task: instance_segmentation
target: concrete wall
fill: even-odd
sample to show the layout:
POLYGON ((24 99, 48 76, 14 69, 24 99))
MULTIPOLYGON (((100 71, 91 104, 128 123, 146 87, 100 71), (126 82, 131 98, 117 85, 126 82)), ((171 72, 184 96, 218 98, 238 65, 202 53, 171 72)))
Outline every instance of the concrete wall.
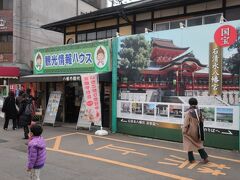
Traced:
MULTIPOLYGON (((72 0, 22 0, 20 1, 14 1, 13 8, 13 28, 14 26, 13 35, 13 61, 28 64, 31 68, 32 55, 34 49, 42 47, 54 46, 58 45, 63 44, 63 35, 64 34, 46 30, 40 28, 42 25, 54 22, 76 16, 77 12, 77 2, 72 0)), ((86 3, 78 0, 78 15, 81 12, 87 12, 96 10, 96 8, 92 7, 86 3)))

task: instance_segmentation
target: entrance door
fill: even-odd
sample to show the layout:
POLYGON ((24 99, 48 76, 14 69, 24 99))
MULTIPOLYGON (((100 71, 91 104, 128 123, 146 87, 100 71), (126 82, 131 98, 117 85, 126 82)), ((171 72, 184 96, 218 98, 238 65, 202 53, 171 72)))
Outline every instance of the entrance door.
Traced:
POLYGON ((82 89, 81 82, 67 82, 65 86, 65 122, 73 123, 77 123, 78 119, 79 112, 82 98, 82 89))
POLYGON ((110 84, 106 83, 103 83, 102 81, 101 86, 100 94, 101 102, 102 118, 102 126, 105 127, 109 127, 110 125, 110 118, 111 114, 110 107, 110 86, 111 88, 110 84))

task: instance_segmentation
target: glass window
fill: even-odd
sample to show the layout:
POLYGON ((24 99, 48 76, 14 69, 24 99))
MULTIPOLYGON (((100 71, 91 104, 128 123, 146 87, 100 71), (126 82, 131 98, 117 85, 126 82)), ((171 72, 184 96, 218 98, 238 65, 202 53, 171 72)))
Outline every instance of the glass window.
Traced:
POLYGON ((92 33, 87 33, 87 41, 96 40, 96 32, 90 32, 92 33))
POLYGON ((13 38, 12 35, 8 35, 8 39, 7 37, 8 41, 7 39, 8 42, 13 42, 13 38))
POLYGON ((198 17, 196 18, 188 19, 187 22, 187 26, 189 27, 193 26, 202 25, 202 17, 198 17))
POLYGON ((86 41, 86 33, 82 34, 78 34, 77 37, 77 42, 82 42, 86 41))
POLYGON ((105 39, 106 37, 106 31, 98 31, 97 34, 97 39, 105 39))
POLYGON ((216 15, 204 16, 204 24, 208 24, 221 22, 220 21, 221 14, 214 14, 216 15))
POLYGON ((107 38, 111 38, 116 36, 117 29, 110 29, 112 30, 107 30, 107 38))
POLYGON ((239 14, 240 10, 240 7, 236 8, 233 8, 226 10, 226 13, 225 18, 229 21, 235 20, 239 20, 240 18, 240 12, 239 14))
POLYGON ((7 40, 6 36, 4 35, 0 35, 0 42, 6 42, 7 40))
POLYGON ((147 28, 151 30, 152 30, 152 25, 150 21, 146 21, 148 22, 136 22, 135 30, 135 34, 144 33, 145 32, 145 28, 147 28))
POLYGON ((0 0, 0 10, 12 10, 13 8, 13 0, 0 0))
POLYGON ((185 20, 176 20, 178 21, 174 21, 170 22, 170 29, 173 29, 180 28, 180 23, 183 23, 185 26, 185 23, 186 25, 185 20))
POLYGON ((112 37, 116 37, 117 29, 112 29, 112 37))
POLYGON ((155 24, 155 26, 154 31, 158 31, 169 30, 169 22, 167 22, 163 23, 155 24))

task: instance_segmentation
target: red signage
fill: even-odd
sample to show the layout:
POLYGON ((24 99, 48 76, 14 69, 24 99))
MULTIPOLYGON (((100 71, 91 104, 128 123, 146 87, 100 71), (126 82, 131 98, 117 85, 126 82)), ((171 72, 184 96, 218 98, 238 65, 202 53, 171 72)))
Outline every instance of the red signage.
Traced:
POLYGON ((224 25, 220 27, 216 30, 216 31, 214 35, 214 39, 216 44, 221 47, 226 47, 230 46, 235 43, 235 42, 237 38, 237 32, 236 28, 230 25, 224 25))

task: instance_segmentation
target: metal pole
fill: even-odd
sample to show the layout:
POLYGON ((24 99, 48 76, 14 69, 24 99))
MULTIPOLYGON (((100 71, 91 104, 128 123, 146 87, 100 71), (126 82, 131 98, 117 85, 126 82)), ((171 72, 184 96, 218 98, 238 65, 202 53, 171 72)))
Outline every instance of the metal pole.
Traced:
POLYGON ((78 16, 78 0, 76 0, 76 16, 78 16))
POLYGON ((238 79, 239 83, 238 81, 239 86, 237 87, 239 87, 238 92, 238 99, 239 113, 239 120, 238 118, 239 124, 239 130, 238 128, 239 132, 239 143, 238 141, 239 145, 239 149, 238 149, 240 152, 240 100, 239 102, 240 96, 240 65, 239 68, 239 72, 238 77, 239 75, 238 79))
POLYGON ((112 133, 116 133, 117 131, 117 60, 118 42, 118 38, 113 38, 112 43, 112 133))

